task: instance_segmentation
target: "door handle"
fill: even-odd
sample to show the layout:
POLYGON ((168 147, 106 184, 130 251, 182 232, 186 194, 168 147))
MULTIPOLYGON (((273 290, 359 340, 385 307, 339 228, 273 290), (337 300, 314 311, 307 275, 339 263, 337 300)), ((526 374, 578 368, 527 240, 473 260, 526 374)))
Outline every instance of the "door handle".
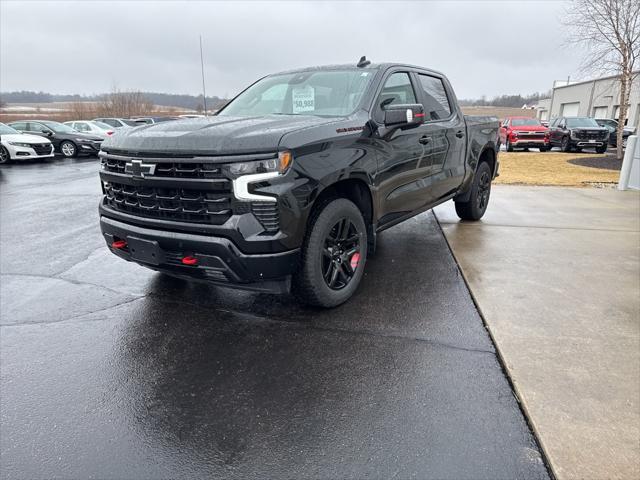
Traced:
POLYGON ((423 136, 419 139, 419 143, 423 145, 426 145, 430 143, 431 139, 431 138, 427 136, 423 136))
POLYGON ((464 136, 464 132, 461 130, 460 130, 456 132, 455 135, 458 138, 463 138, 464 136))

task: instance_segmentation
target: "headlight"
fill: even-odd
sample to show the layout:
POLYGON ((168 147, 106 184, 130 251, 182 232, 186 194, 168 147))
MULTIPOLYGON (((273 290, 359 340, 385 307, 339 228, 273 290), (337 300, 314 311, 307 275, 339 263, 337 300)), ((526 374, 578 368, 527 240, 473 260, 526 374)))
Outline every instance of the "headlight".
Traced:
POLYGON ((246 175, 268 173, 277 173, 282 175, 286 173, 290 167, 292 162, 292 154, 288 151, 280 152, 277 159, 276 158, 265 160, 235 163, 229 165, 229 171, 233 177, 238 177, 246 175))
POLYGON ((13 142, 9 141, 8 143, 11 145, 21 147, 25 147, 30 148, 34 147, 32 145, 28 143, 18 142, 13 142))

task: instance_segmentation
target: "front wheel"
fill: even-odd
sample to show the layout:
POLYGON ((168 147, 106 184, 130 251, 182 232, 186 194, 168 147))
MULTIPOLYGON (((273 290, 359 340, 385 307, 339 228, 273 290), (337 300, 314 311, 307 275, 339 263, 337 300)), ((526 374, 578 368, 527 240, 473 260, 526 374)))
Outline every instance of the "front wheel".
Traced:
POLYGON ((474 177, 469 199, 463 202, 455 202, 455 206, 456 212, 461 219, 475 221, 479 220, 484 214, 487 208, 490 196, 492 176, 491 168, 487 162, 482 162, 478 167, 474 177))
POLYGON ((328 203, 314 214, 303 246, 301 267, 294 277, 293 290, 303 302, 310 305, 328 308, 337 306, 349 299, 358 287, 363 275, 367 254, 367 238, 365 222, 362 213, 354 203, 344 198, 338 198, 328 203))
POLYGON ((60 145, 60 150, 63 156, 67 158, 71 158, 76 157, 77 153, 77 148, 75 144, 73 142, 69 141, 63 141, 60 145))
POLYGON ((508 152, 513 152, 513 147, 509 139, 507 139, 505 145, 507 153, 508 152))
POLYGON ((0 146, 0 164, 4 164, 10 162, 11 159, 8 151, 4 146, 0 146))
POLYGON ((566 136, 564 136, 561 141, 561 150, 564 152, 569 152, 571 151, 571 147, 569 138, 566 136))
POLYGON ((598 154, 602 154, 606 153, 607 149, 607 145, 603 145, 603 146, 596 147, 596 151, 598 154))

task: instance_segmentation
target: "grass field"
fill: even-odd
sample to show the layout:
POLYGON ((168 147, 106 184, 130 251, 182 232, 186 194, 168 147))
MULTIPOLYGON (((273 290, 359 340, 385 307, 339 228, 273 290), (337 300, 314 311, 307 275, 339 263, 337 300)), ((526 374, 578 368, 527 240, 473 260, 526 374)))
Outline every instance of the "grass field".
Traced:
MULTIPOLYGON (((500 175, 494 183, 503 184, 574 186, 588 186, 596 184, 614 184, 618 182, 619 176, 619 170, 576 165, 568 162, 594 157, 601 157, 604 165, 607 159, 607 155, 601 155, 584 153, 540 152, 534 151, 526 152, 501 152, 499 156, 500 164, 500 175)), ((598 158, 593 162, 598 163, 598 158)))

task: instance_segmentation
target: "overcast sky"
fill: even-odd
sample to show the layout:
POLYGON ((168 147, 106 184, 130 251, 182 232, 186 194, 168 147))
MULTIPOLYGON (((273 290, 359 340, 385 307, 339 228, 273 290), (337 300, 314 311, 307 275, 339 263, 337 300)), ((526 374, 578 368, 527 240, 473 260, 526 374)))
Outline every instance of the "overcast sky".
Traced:
POLYGON ((411 63, 440 70, 448 75, 459 97, 468 98, 549 90, 554 79, 578 78, 581 52, 560 46, 565 34, 560 20, 566 5, 565 1, 483 0, 391 2, 373 1, 312 2, 166 1, 99 1, 53 2, 0 0, 0 91, 33 90, 54 93, 103 93, 111 90, 115 83, 119 88, 172 93, 201 94, 201 84, 198 36, 203 35, 207 95, 232 96, 249 83, 265 74, 302 66, 337 63, 354 63, 364 54, 374 62, 386 61, 411 63))

